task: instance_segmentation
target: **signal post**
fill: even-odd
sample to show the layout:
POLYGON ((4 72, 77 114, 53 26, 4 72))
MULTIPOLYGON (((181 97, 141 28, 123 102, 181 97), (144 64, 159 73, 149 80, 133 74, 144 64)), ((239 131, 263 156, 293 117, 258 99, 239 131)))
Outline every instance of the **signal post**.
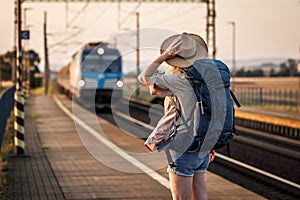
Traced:
POLYGON ((23 32, 22 34, 21 25, 21 0, 17 0, 17 16, 16 16, 18 24, 17 25, 17 35, 18 43, 17 41, 16 60, 17 69, 16 72, 16 90, 14 96, 14 152, 16 156, 20 156, 25 155, 25 116, 24 108, 25 100, 23 91, 22 86, 22 74, 23 66, 22 61, 23 63, 22 46, 22 37, 26 36, 27 34, 23 32))

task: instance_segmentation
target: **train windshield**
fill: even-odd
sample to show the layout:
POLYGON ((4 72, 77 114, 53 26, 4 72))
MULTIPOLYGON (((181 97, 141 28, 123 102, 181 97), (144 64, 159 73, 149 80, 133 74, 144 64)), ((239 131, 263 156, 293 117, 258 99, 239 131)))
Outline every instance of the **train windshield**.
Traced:
POLYGON ((120 72, 121 68, 121 59, 119 55, 114 55, 106 54, 102 55, 94 54, 87 54, 84 58, 82 63, 81 66, 82 72, 92 72, 96 73, 111 72, 113 73, 120 72))

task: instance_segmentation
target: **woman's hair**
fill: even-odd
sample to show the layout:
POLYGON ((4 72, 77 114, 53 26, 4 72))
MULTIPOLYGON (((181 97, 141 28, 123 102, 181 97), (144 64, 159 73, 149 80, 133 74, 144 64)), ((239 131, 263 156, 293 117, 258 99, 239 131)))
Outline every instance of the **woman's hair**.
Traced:
POLYGON ((182 74, 187 78, 188 77, 187 73, 190 67, 186 68, 182 68, 175 66, 169 65, 171 68, 173 72, 174 73, 178 73, 182 74))

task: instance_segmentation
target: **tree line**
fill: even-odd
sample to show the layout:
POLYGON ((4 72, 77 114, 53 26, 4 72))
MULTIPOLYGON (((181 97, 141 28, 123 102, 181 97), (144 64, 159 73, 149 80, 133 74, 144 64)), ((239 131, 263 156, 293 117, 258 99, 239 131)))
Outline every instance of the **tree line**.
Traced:
POLYGON ((244 68, 237 70, 235 76, 240 77, 261 77, 265 76, 274 77, 282 77, 295 76, 299 75, 299 71, 298 73, 297 68, 298 62, 294 59, 288 59, 288 60, 279 64, 279 66, 274 66, 268 71, 264 70, 262 65, 261 67, 250 70, 251 69, 247 70, 244 68), (277 69, 277 70, 275 69, 276 67, 277 69))
MULTIPOLYGON (((1 55, 0 56, 0 72, 1 70, 0 76, 1 74, 0 80, 8 81, 10 80, 14 80, 14 70, 16 58, 16 52, 14 51, 7 51, 5 54, 1 55)), ((41 60, 40 59, 39 55, 33 50, 23 51, 23 61, 25 61, 25 55, 28 55, 29 57, 29 61, 30 71, 36 73, 40 73, 38 66, 41 60)))

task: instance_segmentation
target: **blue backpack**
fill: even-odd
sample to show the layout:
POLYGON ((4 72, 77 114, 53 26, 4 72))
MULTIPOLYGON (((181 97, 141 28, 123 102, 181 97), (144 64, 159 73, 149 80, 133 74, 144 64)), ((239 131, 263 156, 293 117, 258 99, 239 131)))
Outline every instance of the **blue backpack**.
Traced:
MULTIPOLYGON (((230 141, 235 133, 237 135, 234 124, 234 108, 232 98, 238 107, 240 107, 240 105, 236 98, 230 89, 230 73, 228 67, 222 62, 218 60, 208 59, 201 59, 194 62, 192 67, 188 71, 188 76, 197 98, 196 108, 194 114, 194 140, 188 150, 189 151, 207 151, 211 149, 215 150, 229 144, 230 141)), ((229 145, 228 148, 228 154, 230 154, 229 149, 229 145)), ((180 112, 179 116, 183 117, 180 112)))

